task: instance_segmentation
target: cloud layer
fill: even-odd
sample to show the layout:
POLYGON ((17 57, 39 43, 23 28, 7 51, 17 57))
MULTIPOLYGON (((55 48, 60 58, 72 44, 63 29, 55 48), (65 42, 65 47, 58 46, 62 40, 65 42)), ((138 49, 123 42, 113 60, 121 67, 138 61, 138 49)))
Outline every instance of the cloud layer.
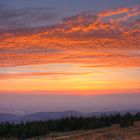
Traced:
MULTIPOLYGON (((107 10, 96 13, 94 12, 84 12, 78 15, 66 18, 59 23, 53 26, 43 27, 17 29, 15 30, 1 30, 0 35, 1 35, 0 54, 0 67, 11 66, 19 66, 23 65, 57 63, 67 63, 71 62, 76 63, 83 63, 91 65, 94 64, 98 64, 112 66, 127 66, 131 67, 140 65, 140 46, 139 48, 140 40, 140 7, 132 7, 130 8, 122 8, 114 10, 107 10)), ((12 20, 19 17, 17 15, 24 20, 25 15, 28 15, 28 11, 22 13, 16 12, 11 13, 7 13, 7 15, 4 19, 3 22, 12 20)), ((43 14, 37 16, 36 20, 42 19, 46 19, 49 15, 43 14)))
POLYGON ((116 9, 109 9, 98 12, 93 11, 83 12, 77 15, 71 16, 63 19, 54 25, 41 27, 37 26, 32 27, 28 26, 26 27, 23 21, 28 18, 27 23, 37 22, 38 25, 43 21, 51 20, 53 16, 44 12, 40 14, 39 11, 22 11, 7 12, 5 17, 1 12, 1 16, 4 21, 0 21, 0 26, 2 25, 6 28, 0 30, 0 68, 1 66, 0 77, 2 86, 1 90, 5 91, 8 84, 8 91, 15 90, 30 90, 34 89, 39 90, 59 91, 66 90, 95 90, 104 89, 108 90, 125 89, 139 89, 139 78, 138 80, 140 63, 140 9, 139 5, 134 7, 128 7, 116 9), (47 65, 42 69, 39 68, 44 65, 47 65), (13 80, 11 84, 7 80, 13 80), (32 18, 32 14, 37 16, 33 17, 32 18), (13 67, 17 70, 12 70, 13 67), (21 70, 16 69, 21 67, 21 70), (8 23, 4 25, 5 21, 8 23), (116 73, 116 67, 118 70, 116 73), (4 69, 8 69, 5 72, 4 69), (27 67, 31 68, 26 69, 27 67))

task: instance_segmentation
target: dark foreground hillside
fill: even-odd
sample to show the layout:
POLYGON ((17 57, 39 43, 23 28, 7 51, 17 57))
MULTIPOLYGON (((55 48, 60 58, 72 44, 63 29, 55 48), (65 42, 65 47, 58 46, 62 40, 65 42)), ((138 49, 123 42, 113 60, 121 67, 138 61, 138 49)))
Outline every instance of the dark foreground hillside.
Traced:
MULTIPOLYGON (((140 133, 139 125, 138 121, 140 121, 140 113, 133 114, 127 113, 123 115, 118 114, 110 115, 95 116, 83 117, 72 117, 64 118, 56 120, 39 121, 27 122, 22 122, 17 124, 5 122, 6 123, 0 123, 0 138, 4 140, 5 139, 13 140, 16 139, 21 140, 32 139, 46 139, 50 140, 57 139, 62 139, 66 140, 75 139, 78 137, 81 137, 77 139, 81 140, 85 140, 83 139, 85 136, 85 139, 90 140, 90 136, 93 140, 94 136, 98 136, 96 135, 101 133, 101 135, 99 135, 99 139, 100 140, 102 140, 102 136, 104 140, 108 139, 107 138, 111 139, 115 137, 119 137, 115 140, 121 140, 125 139, 126 136, 122 136, 129 132, 128 136, 129 136, 130 132, 134 132, 134 134, 139 135, 140 133)), ((96 139, 94 140, 98 140, 98 138, 98 137, 95 137, 96 139)))
POLYGON ((122 128, 121 129, 119 124, 112 125, 111 127, 101 128, 100 128, 93 130, 84 130, 72 132, 66 133, 57 133, 53 134, 48 137, 44 136, 45 137, 40 137, 29 139, 30 140, 140 140, 140 122, 135 122, 135 125, 132 127, 122 128))
MULTIPOLYGON (((140 140, 140 120, 139 122, 135 122, 134 126, 131 127, 121 128, 119 124, 116 124, 109 127, 94 129, 96 130, 82 130, 70 132, 59 133, 53 133, 46 136, 44 136, 37 137, 31 138, 26 140, 140 140)), ((19 140, 15 138, 8 138, 10 139, 5 138, 1 138, 0 140, 19 140)))

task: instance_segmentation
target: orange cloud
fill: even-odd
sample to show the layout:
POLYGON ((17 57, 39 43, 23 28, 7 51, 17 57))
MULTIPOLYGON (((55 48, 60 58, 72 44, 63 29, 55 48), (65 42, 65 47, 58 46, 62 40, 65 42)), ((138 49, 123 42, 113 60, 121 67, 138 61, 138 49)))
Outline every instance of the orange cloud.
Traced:
POLYGON ((89 72, 76 72, 78 73, 74 72, 70 73, 71 72, 27 72, 25 73, 1 73, 0 75, 0 79, 12 79, 27 78, 33 78, 42 77, 57 76, 66 76, 81 75, 87 75, 91 73, 89 72))
POLYGON ((119 22, 115 22, 115 18, 113 19, 114 14, 123 16, 118 19, 125 19, 133 17, 134 15, 138 15, 138 7, 133 8, 123 8, 115 10, 107 10, 96 14, 93 12, 83 13, 79 15, 65 19, 61 24, 56 25, 52 27, 41 28, 35 29, 24 29, 9 31, 4 31, 1 33, 0 54, 0 67, 17 66, 37 64, 66 63, 76 63, 89 64, 90 66, 98 64, 111 66, 124 67, 138 67, 140 64, 140 50, 139 46, 140 42, 140 26, 132 19, 129 23, 125 20, 119 22), (112 20, 106 20, 107 16, 112 16, 112 20), (99 18, 102 17, 102 19, 99 18))
POLYGON ((134 10, 134 8, 119 8, 121 9, 113 10, 106 10, 102 12, 99 13, 99 17, 106 17, 116 15, 127 13, 130 11, 134 10))

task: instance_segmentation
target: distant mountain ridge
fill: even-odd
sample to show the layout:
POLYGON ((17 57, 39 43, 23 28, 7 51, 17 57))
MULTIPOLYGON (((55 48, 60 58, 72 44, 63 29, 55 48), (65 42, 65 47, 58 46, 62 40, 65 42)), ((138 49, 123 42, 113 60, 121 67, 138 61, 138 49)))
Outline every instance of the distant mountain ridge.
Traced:
POLYGON ((7 122, 12 121, 19 119, 18 118, 18 116, 13 114, 4 113, 0 113, 0 122, 4 122, 9 121, 7 122))
POLYGON ((73 116, 78 117, 83 116, 83 114, 79 112, 75 111, 66 111, 62 112, 39 112, 28 115, 26 115, 19 118, 23 121, 32 121, 33 120, 34 121, 39 120, 43 120, 56 119, 60 119, 60 118, 73 116))
POLYGON ((140 111, 138 110, 124 110, 120 111, 113 111, 99 112, 95 112, 83 113, 76 111, 72 111, 56 112, 40 112, 34 113, 27 115, 20 116, 12 114, 4 113, 0 113, 0 122, 18 122, 25 121, 23 122, 30 121, 38 121, 42 120, 42 121, 46 120, 50 120, 61 119, 61 118, 74 116, 74 117, 87 116, 94 116, 107 115, 119 113, 122 114, 126 114, 124 113, 129 112, 133 114, 134 114, 140 111))

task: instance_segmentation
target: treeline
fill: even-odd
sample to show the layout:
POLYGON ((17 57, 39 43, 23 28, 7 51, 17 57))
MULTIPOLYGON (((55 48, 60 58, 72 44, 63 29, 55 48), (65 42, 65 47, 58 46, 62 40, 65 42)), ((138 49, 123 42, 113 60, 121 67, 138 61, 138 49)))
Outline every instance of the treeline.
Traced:
POLYGON ((125 127, 132 126, 134 123, 134 121, 140 121, 140 113, 136 113, 135 115, 129 114, 131 113, 127 113, 124 115, 117 114, 113 115, 108 115, 110 116, 103 115, 99 117, 94 116, 84 117, 76 117, 64 118, 57 120, 38 121, 30 122, 21 122, 20 124, 8 123, 9 122, 1 123, 0 126, 0 137, 2 138, 6 137, 7 138, 17 138, 23 140, 27 138, 38 136, 46 135, 50 133, 51 132, 62 132, 78 130, 84 129, 83 130, 89 129, 93 129, 105 127, 110 126, 113 124, 121 123, 120 124, 121 127, 125 127))

